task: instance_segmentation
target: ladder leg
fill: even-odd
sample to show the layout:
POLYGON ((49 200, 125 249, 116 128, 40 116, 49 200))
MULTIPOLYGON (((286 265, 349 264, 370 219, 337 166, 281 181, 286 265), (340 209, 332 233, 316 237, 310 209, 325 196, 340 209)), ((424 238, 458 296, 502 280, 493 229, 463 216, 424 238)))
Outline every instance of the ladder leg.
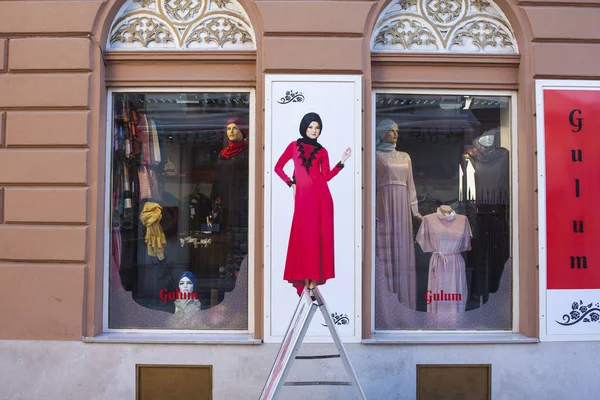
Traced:
POLYGON ((284 337, 279 351, 259 400, 275 400, 283 385, 305 336, 318 305, 312 302, 306 290, 304 290, 284 337))
POLYGON ((342 342, 335 327, 335 324, 318 288, 317 286, 313 291, 318 305, 324 318, 331 335, 339 352, 346 371, 351 381, 356 393, 357 398, 361 400, 367 400, 351 364, 342 342))

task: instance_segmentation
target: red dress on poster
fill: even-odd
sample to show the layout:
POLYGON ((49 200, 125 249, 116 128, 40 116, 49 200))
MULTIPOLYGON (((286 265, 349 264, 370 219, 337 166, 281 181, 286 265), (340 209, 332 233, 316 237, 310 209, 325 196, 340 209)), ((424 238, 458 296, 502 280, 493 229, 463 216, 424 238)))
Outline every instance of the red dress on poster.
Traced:
POLYGON ((292 284, 300 295, 304 287, 304 281, 308 279, 313 280, 318 285, 324 284, 328 279, 335 277, 334 264, 334 214, 333 201, 327 182, 337 175, 344 166, 340 161, 332 170, 330 167, 328 153, 316 140, 311 140, 304 133, 303 138, 289 144, 277 162, 274 169, 278 176, 289 186, 296 185, 296 190, 294 198, 294 211, 283 278, 292 284), (294 175, 293 180, 282 170, 289 160, 293 160, 294 166, 294 175))

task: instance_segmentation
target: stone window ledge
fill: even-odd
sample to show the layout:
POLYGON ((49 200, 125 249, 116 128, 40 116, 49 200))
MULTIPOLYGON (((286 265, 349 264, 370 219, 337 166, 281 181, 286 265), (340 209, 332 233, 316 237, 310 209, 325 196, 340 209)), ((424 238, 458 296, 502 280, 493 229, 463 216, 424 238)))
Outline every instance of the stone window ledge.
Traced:
POLYGON ((480 332, 456 333, 434 332, 377 332, 372 334, 371 338, 362 340, 362 344, 375 345, 404 344, 527 344, 538 343, 539 339, 525 336, 519 333, 511 332, 480 332))
POLYGON ((83 337, 83 342, 88 343, 124 343, 147 344, 198 344, 221 345, 258 345, 262 343, 262 340, 254 338, 253 334, 228 334, 190 333, 138 333, 107 332, 91 337, 83 337))

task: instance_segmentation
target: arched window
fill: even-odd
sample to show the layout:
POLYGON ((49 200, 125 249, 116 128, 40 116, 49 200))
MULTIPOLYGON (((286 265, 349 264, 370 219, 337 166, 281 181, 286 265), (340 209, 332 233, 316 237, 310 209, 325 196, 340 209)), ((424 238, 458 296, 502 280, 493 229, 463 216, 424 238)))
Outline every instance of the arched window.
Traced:
POLYGON ((516 93, 518 86, 519 51, 513 28, 502 11, 492 0, 393 0, 382 10, 375 23, 370 39, 373 94, 372 105, 371 166, 374 170, 372 186, 372 249, 375 331, 416 330, 471 330, 510 331, 515 328, 513 305, 514 254, 513 227, 516 220, 513 200, 517 181, 512 173, 515 159, 516 93))
POLYGON ((183 330, 194 332, 222 331, 252 333, 250 300, 253 261, 249 232, 252 226, 254 152, 254 91, 256 76, 256 36, 248 15, 239 2, 231 0, 128 0, 117 13, 106 38, 106 84, 108 88, 107 134, 109 163, 107 206, 110 218, 109 239, 106 245, 108 262, 105 331, 136 329, 183 330))
POLYGON ((380 14, 371 37, 371 49, 375 52, 426 52, 449 53, 496 53, 513 54, 518 53, 517 43, 511 26, 501 9, 493 1, 479 0, 394 0, 380 14))
POLYGON ((247 14, 237 1, 231 0, 129 0, 120 10, 112 26, 108 37, 107 50, 167 49, 172 50, 256 50, 256 42, 253 29, 247 14))

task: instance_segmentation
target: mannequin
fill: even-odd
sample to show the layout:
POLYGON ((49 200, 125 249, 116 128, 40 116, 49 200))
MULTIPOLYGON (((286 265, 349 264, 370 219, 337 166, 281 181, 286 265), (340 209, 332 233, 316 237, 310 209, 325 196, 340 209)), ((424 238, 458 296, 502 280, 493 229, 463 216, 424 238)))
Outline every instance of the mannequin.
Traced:
POLYGON ((296 288, 299 296, 305 288, 312 289, 317 285, 323 285, 327 280, 335 277, 334 262, 334 217, 333 200, 327 183, 343 169, 344 163, 351 155, 351 149, 347 148, 343 153, 340 161, 332 169, 329 164, 328 151, 317 141, 323 129, 323 122, 318 114, 312 112, 304 115, 300 123, 299 131, 301 138, 289 144, 275 165, 274 171, 292 190, 294 201, 294 211, 284 273, 284 278, 296 288), (282 169, 291 159, 294 164, 293 180, 282 169))
POLYGON ((237 117, 228 120, 224 126, 228 144, 219 154, 214 174, 210 198, 206 198, 199 192, 190 201, 190 207, 194 206, 195 219, 194 226, 201 226, 200 231, 208 230, 211 244, 205 249, 191 247, 193 272, 216 283, 212 288, 199 292, 202 302, 214 306, 222 301, 226 292, 232 291, 235 287, 240 265, 248 251, 248 182, 249 152, 247 139, 248 135, 248 127, 237 117))
POLYGON ((197 281, 196 276, 191 272, 185 271, 180 278, 178 287, 179 291, 177 294, 177 298, 174 302, 175 308, 175 315, 188 313, 189 312, 197 311, 201 309, 201 304, 195 291, 197 281))
POLYGON ((471 229, 467 218, 463 215, 458 215, 450 206, 442 205, 437 209, 436 213, 430 214, 424 217, 416 238, 423 251, 433 253, 429 265, 428 289, 424 296, 427 303, 427 311, 433 313, 457 313, 465 311, 468 292, 465 265, 461 252, 471 250, 471 229))
POLYGON ((400 302, 411 309, 416 309, 416 280, 415 259, 413 239, 413 225, 411 215, 421 219, 418 209, 418 204, 412 170, 412 163, 410 157, 407 153, 396 150, 396 145, 398 138, 398 126, 393 120, 387 119, 379 122, 376 131, 376 220, 376 255, 378 263, 384 266, 385 275, 388 287, 391 292, 396 293, 400 302))
POLYGON ((501 130, 497 128, 485 132, 473 141, 473 147, 466 152, 462 169, 463 173, 461 181, 461 198, 474 203, 472 208, 474 233, 473 250, 468 260, 468 264, 473 268, 473 274, 471 282, 471 298, 484 303, 489 299, 489 293, 495 293, 498 289, 505 264, 510 256, 510 245, 509 216, 508 207, 510 195, 510 158, 508 149, 495 146, 501 130))

